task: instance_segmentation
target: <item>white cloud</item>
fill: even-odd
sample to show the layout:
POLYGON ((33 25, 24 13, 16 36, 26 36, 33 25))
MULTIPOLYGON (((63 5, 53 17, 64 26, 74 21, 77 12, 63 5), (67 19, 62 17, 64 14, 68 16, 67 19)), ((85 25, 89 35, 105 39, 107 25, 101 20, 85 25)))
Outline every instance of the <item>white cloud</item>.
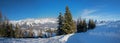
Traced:
POLYGON ((79 13, 77 14, 80 14, 82 18, 91 19, 96 19, 100 18, 100 16, 92 15, 94 14, 98 11, 95 9, 84 9, 79 13))
POLYGON ((103 17, 99 16, 93 15, 95 16, 85 16, 81 18, 92 19, 99 19, 103 17))
POLYGON ((83 9, 82 11, 78 11, 80 12, 76 14, 78 14, 81 15, 77 17, 79 18, 79 17, 83 18, 88 19, 101 20, 99 21, 103 20, 108 21, 113 21, 120 20, 120 18, 119 20, 120 16, 117 14, 114 15, 106 12, 101 12, 101 10, 99 9, 83 9))
POLYGON ((96 12, 98 10, 88 9, 84 9, 81 14, 81 16, 87 16, 91 14, 96 12))

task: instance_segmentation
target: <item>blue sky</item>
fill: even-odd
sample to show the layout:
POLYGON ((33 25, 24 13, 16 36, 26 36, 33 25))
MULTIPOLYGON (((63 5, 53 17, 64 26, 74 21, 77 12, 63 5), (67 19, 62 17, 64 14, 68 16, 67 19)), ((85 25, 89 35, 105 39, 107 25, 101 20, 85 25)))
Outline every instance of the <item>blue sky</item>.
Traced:
POLYGON ((100 20, 118 20, 120 17, 120 0, 0 0, 0 10, 1 10, 3 15, 7 16, 10 20, 18 20, 28 18, 58 18, 56 17, 60 14, 58 13, 61 12, 64 14, 65 13, 65 9, 66 5, 68 5, 72 14, 74 19, 76 19, 80 17, 88 19, 86 18, 90 18, 100 20))

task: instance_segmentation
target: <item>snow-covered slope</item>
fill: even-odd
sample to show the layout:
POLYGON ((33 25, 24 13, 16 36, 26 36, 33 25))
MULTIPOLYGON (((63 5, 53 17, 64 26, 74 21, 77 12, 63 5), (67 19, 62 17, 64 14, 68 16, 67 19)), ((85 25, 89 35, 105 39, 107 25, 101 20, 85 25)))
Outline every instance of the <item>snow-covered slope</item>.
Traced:
POLYGON ((100 24, 97 24, 97 26, 94 30, 90 30, 84 33, 79 33, 75 34, 69 38, 67 42, 65 43, 120 43, 120 26, 119 28, 120 24, 120 21, 111 21, 113 22, 108 22, 100 24))
POLYGON ((120 24, 120 21, 116 21, 112 22, 106 22, 102 24, 97 24, 97 26, 94 30, 90 30, 84 33, 78 33, 66 35, 57 36, 49 38, 27 38, 29 39, 25 38, 26 39, 22 38, 18 39, 10 38, 12 39, 8 38, 0 38, 0 43, 120 43, 120 26, 119 28, 120 24))
POLYGON ((72 35, 74 34, 70 34, 68 35, 63 35, 49 38, 19 38, 21 39, 17 38, 19 39, 15 38, 0 38, 0 43, 66 43, 67 39, 72 35))

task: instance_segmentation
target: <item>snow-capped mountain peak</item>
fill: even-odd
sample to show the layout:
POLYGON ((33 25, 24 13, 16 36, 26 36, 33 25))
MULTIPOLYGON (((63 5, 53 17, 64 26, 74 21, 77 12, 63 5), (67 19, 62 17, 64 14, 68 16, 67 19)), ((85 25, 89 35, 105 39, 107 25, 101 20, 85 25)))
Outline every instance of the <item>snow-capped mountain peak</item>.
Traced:
POLYGON ((26 29, 31 26, 32 26, 33 29, 44 29, 53 28, 57 28, 57 19, 53 18, 36 18, 38 19, 32 18, 27 18, 29 19, 25 19, 14 21, 10 21, 10 23, 11 23, 15 26, 17 23, 21 28, 22 29, 26 29))
POLYGON ((53 18, 43 18, 39 19, 31 18, 27 18, 29 19, 25 19, 14 21, 16 20, 12 21, 9 21, 13 24, 17 24, 21 25, 25 24, 29 25, 32 24, 30 25, 35 24, 39 24, 52 23, 57 23, 57 19, 53 18))

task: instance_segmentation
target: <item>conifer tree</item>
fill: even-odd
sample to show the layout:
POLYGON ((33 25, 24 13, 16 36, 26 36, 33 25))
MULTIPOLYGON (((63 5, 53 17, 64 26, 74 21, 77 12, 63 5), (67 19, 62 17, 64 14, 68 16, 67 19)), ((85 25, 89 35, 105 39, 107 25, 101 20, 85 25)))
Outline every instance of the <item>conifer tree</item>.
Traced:
POLYGON ((15 37, 18 38, 20 37, 20 28, 18 24, 16 24, 15 31, 15 37))
POLYGON ((4 36, 4 32, 5 34, 4 29, 4 25, 3 27, 4 23, 3 25, 4 21, 3 23, 3 17, 1 11, 0 13, 0 36, 4 36))
POLYGON ((85 18, 83 21, 83 25, 84 29, 83 27, 83 32, 86 32, 87 30, 87 24, 85 18))
POLYGON ((88 29, 94 29, 96 26, 95 22, 91 19, 90 18, 88 25, 88 29))
POLYGON ((74 21, 72 20, 72 16, 70 11, 67 5, 66 7, 66 11, 64 15, 64 20, 65 18, 64 23, 63 28, 62 28, 65 33, 63 34, 68 34, 76 32, 76 27, 74 21))
POLYGON ((58 33, 59 35, 63 35, 73 33, 77 31, 76 29, 76 25, 72 18, 71 12, 70 11, 68 7, 69 6, 66 6, 66 10, 64 16, 62 16, 61 12, 60 15, 58 17, 58 26, 59 24, 58 29, 58 33))
POLYGON ((81 18, 77 20, 77 32, 83 32, 83 27, 84 29, 83 24, 83 20, 81 20, 81 18))
POLYGON ((14 37, 14 32, 12 24, 9 24, 7 28, 8 31, 7 32, 8 37, 14 37))
POLYGON ((60 15, 58 17, 58 26, 57 35, 61 35, 65 32, 62 31, 64 18, 63 17, 61 12, 59 13, 60 15))
POLYGON ((10 33, 10 29, 9 22, 6 16, 4 16, 4 26, 5 24, 4 29, 5 33, 5 37, 9 37, 10 36, 9 31, 10 33))
POLYGON ((81 18, 77 20, 77 32, 86 32, 87 30, 87 24, 85 19, 82 20, 81 18))

